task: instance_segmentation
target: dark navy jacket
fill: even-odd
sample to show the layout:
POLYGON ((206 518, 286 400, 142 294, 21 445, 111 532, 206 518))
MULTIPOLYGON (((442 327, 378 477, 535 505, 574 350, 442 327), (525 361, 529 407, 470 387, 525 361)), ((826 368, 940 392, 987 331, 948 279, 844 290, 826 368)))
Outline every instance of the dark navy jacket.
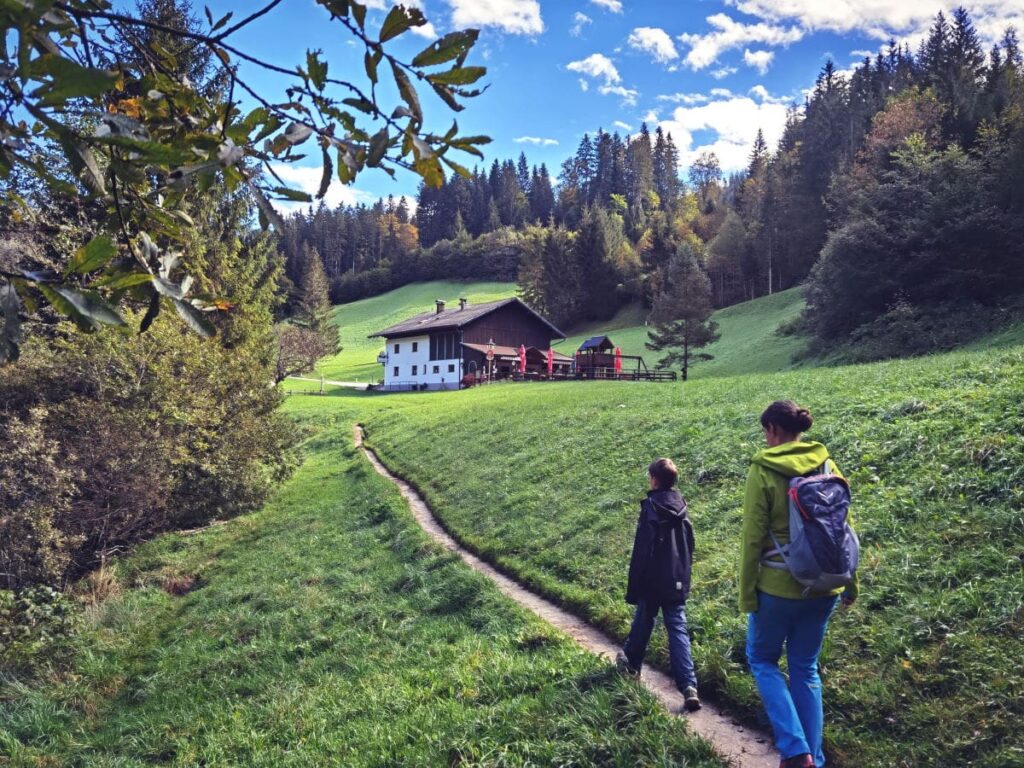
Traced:
POLYGON ((675 489, 650 491, 641 506, 629 570, 626 602, 636 604, 643 600, 661 603, 685 602, 689 595, 693 554, 695 545, 693 529, 687 515, 687 503, 675 489))

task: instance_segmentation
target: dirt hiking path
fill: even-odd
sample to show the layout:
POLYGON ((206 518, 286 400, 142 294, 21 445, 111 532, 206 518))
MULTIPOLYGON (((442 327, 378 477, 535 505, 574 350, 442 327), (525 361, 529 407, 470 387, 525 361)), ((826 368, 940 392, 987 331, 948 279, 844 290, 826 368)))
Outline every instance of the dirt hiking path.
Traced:
MULTIPOLYGON (((373 451, 364 445, 362 428, 357 425, 354 429, 354 442, 364 453, 376 471, 393 482, 400 490, 418 524, 435 540, 447 549, 459 555, 470 567, 491 579, 503 593, 573 639, 589 651, 612 661, 619 649, 619 644, 582 620, 534 593, 466 550, 445 531, 424 500, 407 482, 393 474, 382 464, 373 451)), ((767 735, 737 724, 728 716, 706 701, 698 713, 684 713, 682 696, 669 676, 651 667, 645 667, 641 682, 674 715, 685 718, 690 729, 711 743, 719 754, 738 768, 777 768, 779 759, 767 735)))

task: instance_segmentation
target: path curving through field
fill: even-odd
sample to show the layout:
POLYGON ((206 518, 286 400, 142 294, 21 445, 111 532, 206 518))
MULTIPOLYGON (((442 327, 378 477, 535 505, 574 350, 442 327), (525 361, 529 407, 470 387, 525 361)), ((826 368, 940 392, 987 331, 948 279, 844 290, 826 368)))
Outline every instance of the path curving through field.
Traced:
MULTIPOLYGON (((586 622, 536 594, 468 551, 446 532, 425 501, 412 486, 386 468, 373 451, 363 444, 363 429, 357 424, 353 432, 355 445, 362 451, 376 471, 393 482, 400 490, 417 522, 428 535, 447 549, 459 555, 470 567, 491 579, 505 595, 529 610, 546 622, 568 635, 590 652, 612 660, 619 649, 619 644, 586 622)), ((670 713, 685 718, 691 730, 711 743, 717 752, 738 768, 777 768, 778 758, 767 735, 739 725, 708 702, 698 713, 683 713, 683 700, 670 676, 650 667, 645 667, 641 682, 662 704, 670 713)))

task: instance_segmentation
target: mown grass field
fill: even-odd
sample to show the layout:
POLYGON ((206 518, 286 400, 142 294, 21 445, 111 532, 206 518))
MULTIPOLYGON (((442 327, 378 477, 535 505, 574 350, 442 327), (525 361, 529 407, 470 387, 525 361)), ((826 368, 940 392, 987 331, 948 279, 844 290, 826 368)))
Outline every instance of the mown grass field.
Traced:
POLYGON ((646 486, 645 467, 654 456, 669 455, 678 463, 699 540, 690 613, 700 675, 738 713, 755 718, 760 706, 744 662, 744 619, 737 610, 735 570, 742 487, 749 457, 761 444, 758 414, 771 399, 788 396, 810 406, 818 420, 810 437, 825 442, 853 485, 856 515, 863 544, 863 598, 849 611, 836 616, 822 660, 828 711, 827 742, 836 766, 972 765, 993 768, 1024 764, 1024 604, 1024 348, 995 344, 992 349, 876 364, 708 379, 673 385, 610 383, 506 384, 455 393, 425 393, 367 399, 363 415, 369 440, 391 467, 416 483, 453 533, 484 557, 621 638, 628 629, 630 611, 622 599, 637 506, 646 486))
POLYGON ((435 281, 408 285, 385 294, 334 308, 333 320, 339 326, 343 351, 338 355, 321 361, 317 368, 317 375, 321 373, 329 380, 374 382, 382 377, 382 369, 375 359, 384 346, 383 340, 367 338, 370 334, 420 313, 433 310, 437 299, 446 301, 449 307, 457 306, 458 298, 465 297, 472 303, 482 303, 516 295, 515 283, 487 282, 466 283, 435 281))
POLYGON ((720 765, 706 745, 690 736, 639 687, 618 678, 604 661, 584 652, 500 595, 489 582, 425 539, 390 482, 378 477, 351 445, 352 403, 349 398, 292 398, 290 410, 322 431, 308 444, 308 461, 263 511, 195 534, 163 536, 116 565, 121 593, 108 599, 91 617, 70 672, 30 685, 0 682, 0 764, 100 766, 383 766, 720 765), (195 579, 194 590, 174 598, 162 586, 185 579, 195 579))

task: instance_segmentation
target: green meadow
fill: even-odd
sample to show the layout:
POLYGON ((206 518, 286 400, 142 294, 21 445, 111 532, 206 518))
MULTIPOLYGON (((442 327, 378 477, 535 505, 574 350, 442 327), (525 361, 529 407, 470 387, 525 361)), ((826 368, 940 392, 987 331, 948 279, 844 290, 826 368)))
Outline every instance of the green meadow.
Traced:
POLYGON ((638 506, 646 487, 645 467, 652 458, 665 454, 677 460, 697 533, 697 552, 690 610, 696 660, 704 683, 741 716, 756 719, 760 706, 744 661, 744 617, 738 613, 735 576, 742 490, 748 458, 760 445, 759 413, 772 398, 791 397, 810 407, 818 420, 810 437, 825 442, 853 485, 855 520, 863 543, 862 600, 835 618, 822 661, 828 711, 827 744, 836 764, 845 766, 1018 765, 1024 761, 1024 740, 1018 727, 1024 712, 1024 462, 1024 350, 1017 348, 869 365, 697 380, 684 385, 615 383, 507 384, 458 393, 393 396, 385 407, 365 410, 369 441, 391 467, 415 483, 454 534, 482 556, 622 639, 628 630, 631 609, 623 602, 625 573, 638 506))
MULTIPOLYGON (((285 407, 310 436, 303 466, 262 511, 200 532, 162 536, 114 565, 105 600, 91 610, 71 668, 31 684, 8 682, 0 696, 0 752, 14 765, 716 765, 706 745, 692 738, 646 694, 503 598, 487 581, 426 541, 395 492, 351 447, 352 424, 365 424, 368 442, 391 467, 417 485, 453 534, 482 557, 621 639, 629 629, 630 609, 623 600, 627 562, 648 461, 663 454, 676 459, 699 541, 689 613, 701 685, 742 722, 757 723, 761 707, 744 661, 744 618, 737 609, 735 567, 742 487, 749 456, 761 445, 758 414, 771 399, 788 396, 810 406, 817 419, 810 437, 824 441, 853 484, 856 522, 862 541, 862 599, 836 616, 822 658, 829 758, 838 767, 954 765, 1000 768, 1024 763, 1024 605, 1024 339, 1018 326, 956 353, 866 365, 792 369, 790 354, 801 342, 774 332, 800 310, 798 294, 787 292, 717 313, 723 332, 713 362, 686 385, 601 382, 497 384, 460 392, 385 395, 328 388, 326 397, 291 396, 285 407), (194 588, 180 597, 168 593, 183 581, 194 588)), ((429 306, 438 297, 509 295, 510 287, 434 283, 402 289, 398 311, 383 296, 336 310, 356 338, 429 306)), ((379 346, 348 341, 331 378, 351 378, 379 346)), ((643 333, 642 318, 629 308, 620 317, 634 325, 604 329, 625 348, 643 333)), ((651 661, 666 666, 664 639, 656 632, 651 661)))
POLYGON ((351 445, 351 426, 357 412, 350 397, 292 398, 289 409, 318 432, 308 442, 305 464, 261 512, 189 535, 164 535, 115 565, 107 599, 91 611, 72 667, 34 684, 8 682, 0 688, 0 763, 21 766, 241 766, 540 766, 563 765, 654 766, 719 766, 707 745, 690 736, 645 691, 619 678, 609 667, 504 598, 492 584, 426 538, 413 521, 395 487, 375 473, 351 445))

